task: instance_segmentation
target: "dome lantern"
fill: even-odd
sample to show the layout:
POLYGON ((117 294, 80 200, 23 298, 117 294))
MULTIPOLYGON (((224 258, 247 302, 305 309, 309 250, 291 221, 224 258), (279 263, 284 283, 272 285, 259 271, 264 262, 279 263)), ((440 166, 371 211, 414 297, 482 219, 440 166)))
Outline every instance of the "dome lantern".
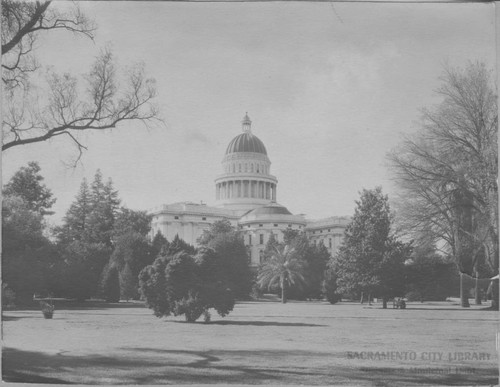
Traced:
POLYGON ((262 141, 251 132, 251 121, 247 112, 242 121, 242 132, 233 139, 229 144, 226 150, 226 155, 233 153, 249 152, 254 153, 258 153, 262 154, 267 155, 266 149, 262 141))
POLYGON ((244 118, 243 117, 242 125, 242 129, 244 133, 251 133, 251 123, 252 123, 248 115, 248 112, 246 112, 246 114, 244 118))

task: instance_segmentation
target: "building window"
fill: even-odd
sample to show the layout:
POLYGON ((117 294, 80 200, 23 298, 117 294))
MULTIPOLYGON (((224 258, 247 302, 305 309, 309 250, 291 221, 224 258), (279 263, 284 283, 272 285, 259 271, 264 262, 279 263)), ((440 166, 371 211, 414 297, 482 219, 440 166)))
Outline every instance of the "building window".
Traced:
POLYGON ((252 236, 250 233, 249 238, 249 245, 252 245, 252 236))
POLYGON ((328 232, 331 232, 331 229, 328 229, 328 232))
POLYGON ((262 264, 264 260, 264 257, 263 250, 260 250, 259 253, 259 263, 262 264))
POLYGON ((292 226, 292 224, 288 224, 288 227, 291 228, 292 226))
POLYGON ((260 234, 259 237, 259 241, 261 245, 264 244, 264 234, 260 234))
POLYGON ((259 227, 263 227, 263 224, 259 224, 259 227))
POLYGON ((239 164, 239 169, 238 167, 240 173, 242 170, 241 164, 239 164))
POLYGON ((253 174, 254 170, 254 164, 251 164, 251 171, 253 174))
POLYGON ((206 221, 204 220, 208 219, 206 217, 202 217, 202 220, 206 221))
POLYGON ((274 227, 278 227, 278 224, 274 224, 274 227))
POLYGON ((329 238, 329 247, 331 250, 332 246, 332 240, 333 239, 329 238))
POLYGON ((315 231, 311 232, 314 234, 315 234, 315 231))
POLYGON ((174 216, 174 219, 178 220, 180 218, 178 216, 174 216))

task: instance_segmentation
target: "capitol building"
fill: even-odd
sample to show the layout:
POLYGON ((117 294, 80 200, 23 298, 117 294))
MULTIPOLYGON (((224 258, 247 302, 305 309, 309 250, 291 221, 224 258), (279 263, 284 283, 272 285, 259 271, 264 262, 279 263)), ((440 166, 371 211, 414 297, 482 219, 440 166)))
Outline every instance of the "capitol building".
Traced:
POLYGON ((198 238, 216 221, 225 219, 242 232, 245 244, 249 250, 251 266, 255 267, 260 264, 265 246, 272 234, 279 242, 283 241, 283 232, 286 228, 305 232, 311 242, 315 244, 323 243, 332 255, 340 245, 345 228, 350 221, 349 217, 332 217, 316 220, 309 220, 303 215, 294 215, 284 206, 277 203, 277 178, 271 174, 271 163, 265 146, 261 140, 252 133, 250 119, 247 113, 242 122, 242 132, 230 141, 222 161, 222 172, 215 180, 215 206, 210 206, 188 202, 165 204, 150 211, 152 218, 151 236, 161 232, 170 242, 177 235, 186 242, 196 246, 198 238))

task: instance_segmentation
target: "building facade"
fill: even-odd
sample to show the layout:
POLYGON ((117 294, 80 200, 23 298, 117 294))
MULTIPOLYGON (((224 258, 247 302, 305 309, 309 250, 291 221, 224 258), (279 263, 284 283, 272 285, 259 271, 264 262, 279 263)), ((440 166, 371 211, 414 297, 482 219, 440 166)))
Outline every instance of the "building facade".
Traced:
POLYGON ((242 122, 242 132, 230 141, 222 161, 223 173, 215 178, 215 206, 186 202, 163 205, 150 211, 152 217, 151 237, 160 232, 170 241, 177 235, 188 243, 196 246, 198 238, 216 221, 225 219, 241 231, 248 250, 251 266, 257 267, 261 262, 263 251, 271 235, 279 241, 283 241, 283 230, 290 229, 304 231, 313 244, 323 244, 333 255, 341 243, 344 229, 350 221, 350 217, 332 217, 308 222, 303 215, 294 215, 285 207, 277 203, 277 178, 271 174, 271 163, 265 146, 261 140, 252 133, 250 119, 247 113, 242 122))

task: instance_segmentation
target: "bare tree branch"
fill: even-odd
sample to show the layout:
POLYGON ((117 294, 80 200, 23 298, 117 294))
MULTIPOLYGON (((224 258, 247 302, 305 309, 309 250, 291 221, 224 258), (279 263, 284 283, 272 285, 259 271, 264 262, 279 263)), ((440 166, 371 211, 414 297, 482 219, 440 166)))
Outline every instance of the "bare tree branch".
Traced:
POLYGON ((478 265, 482 253, 485 249, 490 252, 493 272, 498 272, 498 252, 497 145, 497 100, 491 80, 491 74, 482 63, 471 63, 464 69, 447 68, 442 78, 443 84, 437 91, 443 98, 442 103, 432 109, 423 110, 421 131, 411 138, 407 138, 400 146, 388 155, 394 179, 399 188, 398 219, 401 227, 414 236, 425 234, 435 241, 444 240, 455 257, 461 270, 471 274, 471 268, 478 265))
POLYGON ((59 135, 66 135, 77 146, 80 156, 85 147, 78 138, 77 133, 87 130, 103 130, 113 128, 126 121, 139 121, 147 124, 160 121, 157 108, 153 102, 156 94, 155 80, 145 77, 144 66, 135 66, 124 75, 118 73, 112 52, 109 48, 102 50, 87 74, 81 80, 69 74, 57 74, 49 71, 45 84, 38 82, 36 87, 29 87, 30 78, 29 73, 37 70, 38 65, 31 55, 37 32, 49 30, 62 29, 81 34, 93 38, 94 24, 86 18, 75 3, 72 13, 62 13, 49 7, 52 2, 22 2, 6 0, 2 12, 2 47, 8 55, 2 58, 5 106, 4 111, 2 151, 13 147, 42 142, 59 135), (118 77, 123 86, 118 88, 118 77))

